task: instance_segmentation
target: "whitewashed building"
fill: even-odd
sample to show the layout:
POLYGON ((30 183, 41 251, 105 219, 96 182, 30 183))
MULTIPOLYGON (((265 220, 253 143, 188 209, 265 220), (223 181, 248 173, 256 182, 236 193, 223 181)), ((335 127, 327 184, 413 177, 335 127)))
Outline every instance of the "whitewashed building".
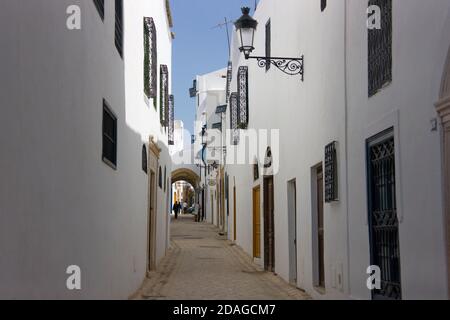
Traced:
POLYGON ((259 22, 255 37, 253 56, 290 57, 304 57, 304 75, 288 76, 273 65, 269 68, 261 68, 255 59, 245 60, 240 51, 236 33, 233 38, 231 83, 226 128, 240 133, 237 145, 228 146, 227 154, 248 154, 246 140, 253 130, 274 130, 266 141, 259 139, 257 154, 250 154, 246 165, 233 164, 227 157, 226 173, 229 177, 229 236, 267 270, 275 272, 286 280, 318 299, 359 299, 386 298, 393 299, 448 299, 448 206, 444 212, 444 203, 448 196, 442 186, 448 186, 448 156, 446 129, 448 122, 448 54, 450 42, 450 3, 446 0, 434 0, 430 3, 418 0, 374 0, 368 2, 380 9, 381 29, 368 29, 367 19, 378 12, 365 1, 261 0, 253 17, 259 22), (382 290, 370 291, 367 286, 369 265, 380 265, 382 290), (444 126, 435 108, 436 104, 444 126))
MULTIPOLYGON (((167 207, 169 203, 171 162, 168 151, 168 126, 161 124, 160 113, 161 101, 167 94, 160 91, 160 65, 167 65, 167 76, 171 69, 171 19, 168 1, 56 0, 35 1, 19 0, 4 0, 0 12, 1 41, 0 104, 2 108, 0 123, 0 145, 3 151, 0 160, 0 298, 11 299, 23 298, 30 299, 121 299, 129 297, 139 288, 148 270, 154 267, 165 253, 168 243, 167 207), (155 93, 149 98, 145 82, 145 64, 151 69, 156 61, 144 58, 145 47, 150 45, 150 50, 157 50, 157 76, 152 79, 157 85, 155 93), (68 267, 76 265, 81 272, 80 290, 69 290, 76 281, 67 287, 68 267), (157 41, 145 39, 146 18, 153 18, 157 41), (149 202, 158 203, 150 207, 149 202)), ((164 88, 170 95, 170 82, 164 88)))
POLYGON ((197 162, 202 167, 200 179, 201 179, 202 192, 199 196, 201 205, 204 210, 204 219, 208 222, 213 224, 225 231, 227 224, 225 210, 225 204, 223 196, 223 186, 224 180, 220 174, 223 170, 223 158, 222 147, 225 143, 222 132, 222 127, 225 123, 224 109, 222 112, 220 107, 226 106, 226 81, 227 69, 225 68, 203 75, 197 76, 194 82, 194 89, 196 101, 196 119, 194 127, 195 133, 197 137, 195 143, 195 149, 198 156, 197 162), (202 128, 205 128, 203 138, 202 135, 202 128), (204 141, 205 149, 201 146, 204 141))

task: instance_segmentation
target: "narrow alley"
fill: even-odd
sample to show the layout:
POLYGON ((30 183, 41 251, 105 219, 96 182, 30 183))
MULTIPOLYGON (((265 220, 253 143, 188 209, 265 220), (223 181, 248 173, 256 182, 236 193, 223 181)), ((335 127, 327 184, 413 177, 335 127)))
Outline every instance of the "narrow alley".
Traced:
POLYGON ((140 292, 140 299, 201 300, 209 299, 216 300, 294 300, 309 299, 308 295, 288 284, 276 275, 264 271, 252 262, 251 258, 238 247, 224 237, 219 235, 218 229, 208 223, 196 223, 192 215, 181 215, 178 220, 172 219, 171 230, 172 240, 171 247, 167 255, 145 283, 140 292))

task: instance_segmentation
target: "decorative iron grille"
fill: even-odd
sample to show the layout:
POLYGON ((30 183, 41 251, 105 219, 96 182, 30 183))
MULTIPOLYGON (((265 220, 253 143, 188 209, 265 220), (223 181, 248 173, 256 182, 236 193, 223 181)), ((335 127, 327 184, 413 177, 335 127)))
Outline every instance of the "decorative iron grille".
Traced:
POLYGON ((164 127, 168 127, 169 123, 169 87, 168 89, 169 83, 169 76, 168 69, 167 65, 161 65, 160 70, 160 82, 161 80, 160 89, 160 121, 162 126, 164 127))
POLYGON ((115 0, 115 45, 121 57, 123 57, 123 0, 115 0))
POLYGON ((102 20, 104 20, 104 0, 93 0, 95 6, 102 20))
POLYGON ((144 20, 144 92, 148 98, 156 98, 157 94, 157 42, 156 27, 153 18, 149 17, 145 17, 144 20))
POLYGON ((227 71, 227 75, 226 92, 226 103, 230 102, 229 101, 229 97, 231 92, 232 72, 232 63, 230 60, 228 63, 227 71))
POLYGON ((381 290, 376 289, 372 293, 374 299, 401 299, 400 255, 397 209, 396 202, 395 153, 394 138, 391 130, 388 134, 384 134, 368 142, 368 168, 369 224, 371 265, 375 265, 379 267, 381 272, 381 290))
POLYGON ((388 83, 392 81, 392 0, 369 0, 369 6, 375 5, 381 9, 381 29, 368 29, 368 85, 369 97, 374 95, 388 83))
POLYGON ((230 98, 230 128, 232 132, 231 143, 231 144, 236 145, 239 143, 239 139, 238 120, 238 98, 237 93, 231 93, 230 98))
MULTIPOLYGON (((266 25, 265 32, 265 56, 270 58, 271 56, 271 20, 269 20, 266 25)), ((271 65, 270 60, 267 60, 266 63, 266 71, 268 71, 270 69, 271 65)))
POLYGON ((337 153, 336 148, 337 142, 332 142, 325 147, 325 202, 329 203, 338 200, 338 186, 337 153))
POLYGON ((174 112, 174 95, 170 95, 169 98, 169 117, 170 117, 169 121, 168 140, 169 145, 173 145, 175 144, 174 137, 174 112))
POLYGON ((248 106, 249 108, 248 99, 248 66, 240 66, 238 72, 238 103, 239 107, 238 118, 238 127, 241 129, 246 129, 248 126, 248 106))
POLYGON ((148 173, 148 162, 147 153, 147 149, 145 145, 143 145, 142 150, 142 170, 146 173, 148 173))

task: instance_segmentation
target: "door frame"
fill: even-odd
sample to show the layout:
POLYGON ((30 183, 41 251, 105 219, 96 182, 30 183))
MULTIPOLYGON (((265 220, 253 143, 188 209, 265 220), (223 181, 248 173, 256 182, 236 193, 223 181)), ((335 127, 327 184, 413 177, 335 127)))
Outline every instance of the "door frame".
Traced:
POLYGON ((156 268, 156 230, 157 202, 158 179, 157 175, 159 166, 159 160, 161 149, 160 149, 152 136, 149 139, 148 166, 149 170, 148 179, 148 192, 147 227, 147 276, 149 276, 149 272, 156 268))
POLYGON ((263 197, 264 209, 263 207, 264 215, 264 270, 271 272, 275 272, 275 225, 274 212, 275 208, 274 199, 275 192, 274 183, 274 177, 271 175, 264 177, 264 193, 263 197), (269 193, 268 186, 270 180, 272 183, 271 197, 272 199, 272 211, 268 206, 268 201, 269 193), (269 234, 269 229, 273 230, 270 236, 269 234))
POLYGON ((322 214, 324 209, 323 176, 323 163, 321 162, 311 168, 311 209, 312 245, 312 256, 313 286, 317 289, 319 293, 324 294, 326 286, 325 253, 325 238, 323 234, 323 245, 322 256, 320 251, 319 230, 319 205, 322 205, 322 214), (320 171, 322 175, 322 185, 319 189, 319 181, 320 171), (319 191, 322 190, 321 199, 319 196, 319 191), (323 282, 322 284, 320 280, 322 272, 323 282), (319 199, 323 200, 319 204, 319 199))

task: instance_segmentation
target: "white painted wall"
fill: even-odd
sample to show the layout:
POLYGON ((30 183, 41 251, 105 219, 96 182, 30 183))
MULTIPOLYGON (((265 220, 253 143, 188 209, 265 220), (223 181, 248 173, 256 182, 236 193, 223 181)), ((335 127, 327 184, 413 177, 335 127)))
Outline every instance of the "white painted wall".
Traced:
MULTIPOLYGON (((254 17, 260 22, 255 37, 255 55, 264 55, 265 25, 270 17, 272 25, 272 56, 297 56, 305 54, 305 82, 301 82, 299 77, 286 76, 273 66, 268 72, 258 67, 255 60, 244 61, 237 49, 237 40, 234 36, 232 53, 233 69, 232 92, 237 90, 236 77, 238 66, 249 65, 249 128, 264 129, 279 129, 281 144, 259 143, 259 160, 262 164, 266 147, 270 144, 280 171, 274 176, 275 192, 275 272, 285 279, 289 280, 287 182, 295 178, 297 183, 297 222, 298 286, 318 299, 371 298, 366 286, 366 272, 369 262, 365 166, 365 140, 375 124, 382 128, 384 119, 399 120, 398 142, 401 182, 400 195, 403 219, 400 228, 403 298, 447 298, 446 284, 441 186, 439 132, 431 132, 430 120, 436 117, 433 105, 437 100, 445 59, 449 45, 448 33, 450 4, 443 0, 434 1, 432 8, 422 1, 394 1, 394 82, 374 98, 367 99, 367 54, 366 3, 359 1, 329 1, 325 11, 321 13, 319 1, 311 0, 305 1, 285 0, 281 6, 278 0, 262 0, 254 17), (325 231, 325 270, 326 292, 324 296, 314 289, 313 262, 313 243, 315 236, 312 232, 314 206, 312 188, 312 168, 324 160, 324 146, 334 140, 338 141, 339 202, 324 205, 325 231)), ((261 184, 261 197, 264 193, 262 179, 254 183, 252 165, 227 165, 227 171, 230 175, 230 191, 235 179, 237 191, 237 242, 247 253, 252 254, 252 187, 261 184)), ((246 151, 242 143, 235 148, 229 148, 239 155, 246 151)), ((231 211, 229 220, 230 240, 233 233, 233 216, 231 211)), ((261 202, 261 220, 263 223, 263 206, 261 202)), ((261 237, 262 253, 264 252, 264 243, 261 237)), ((230 115, 226 116, 228 129, 230 115)), ((231 196, 230 207, 234 204, 231 196)))
MULTIPOLYGON (((123 90, 136 72, 136 87, 143 78, 136 65, 126 65, 132 55, 141 55, 143 51, 142 35, 135 47, 131 42, 134 12, 140 11, 139 27, 142 32, 142 13, 155 14, 160 31, 168 32, 163 19, 162 1, 125 1, 125 64, 114 46, 114 1, 106 1, 105 18, 103 23, 92 1, 54 0, 31 1, 21 0, 4 0, 0 14, 3 48, 0 53, 2 68, 0 75, 0 102, 3 112, 0 122, 0 146, 3 151, 0 160, 0 277, 0 298, 113 299, 127 298, 139 287, 145 275, 146 257, 147 177, 141 168, 141 145, 155 129, 150 112, 142 111, 143 91, 135 98, 139 103, 131 104, 133 92, 123 90), (118 118, 118 170, 114 171, 102 162, 102 98, 106 98, 118 118), (66 287, 66 268, 74 263, 82 269, 82 291, 68 291, 66 287), (72 4, 80 5, 82 16, 82 30, 70 31, 66 28, 66 8, 72 4), (141 116, 150 122, 140 121, 141 116)), ((161 41, 159 59, 170 61, 170 41, 157 34, 161 41)), ((158 259, 165 253, 165 231, 158 233, 158 259)), ((161 162, 170 166, 165 139, 161 139, 162 155, 161 162)), ((164 230, 164 217, 159 213, 157 230, 164 230)))

